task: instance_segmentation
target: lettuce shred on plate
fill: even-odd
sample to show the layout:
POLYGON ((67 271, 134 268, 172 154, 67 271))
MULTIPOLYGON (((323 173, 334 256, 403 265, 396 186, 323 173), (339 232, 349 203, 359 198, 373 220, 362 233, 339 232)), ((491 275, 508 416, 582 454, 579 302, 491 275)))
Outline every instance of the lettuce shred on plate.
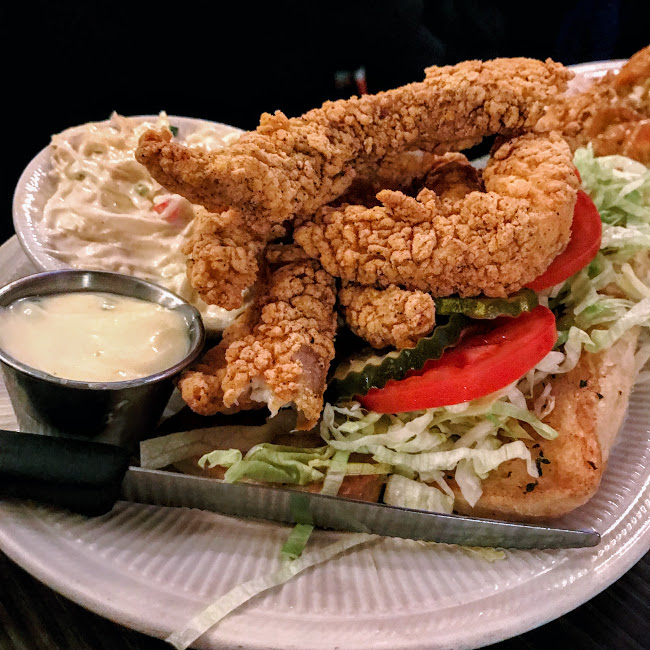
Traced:
POLYGON ((553 439, 559 434, 542 420, 555 407, 548 376, 567 372, 575 367, 583 351, 596 352, 612 346, 630 327, 643 326, 636 361, 639 370, 650 356, 650 170, 636 161, 620 156, 594 157, 591 147, 577 150, 574 160, 582 179, 583 188, 592 197, 602 217, 603 229, 601 250, 588 266, 564 282, 541 293, 539 299, 557 315, 558 341, 554 349, 520 380, 488 396, 462 404, 394 415, 366 411, 357 401, 325 405, 321 427, 324 446, 314 449, 288 448, 266 443, 254 446, 245 456, 232 450, 211 452, 200 459, 201 467, 227 466, 225 481, 248 480, 300 484, 322 481, 325 494, 336 494, 345 474, 385 474, 389 477, 383 501, 396 505, 451 513, 455 497, 445 477, 454 469, 456 482, 467 502, 473 506, 482 494, 481 480, 502 463, 515 457, 525 461, 531 478, 538 477, 538 470, 523 440, 529 437, 530 428, 544 438, 553 439), (352 453, 369 454, 374 462, 348 462, 352 453))

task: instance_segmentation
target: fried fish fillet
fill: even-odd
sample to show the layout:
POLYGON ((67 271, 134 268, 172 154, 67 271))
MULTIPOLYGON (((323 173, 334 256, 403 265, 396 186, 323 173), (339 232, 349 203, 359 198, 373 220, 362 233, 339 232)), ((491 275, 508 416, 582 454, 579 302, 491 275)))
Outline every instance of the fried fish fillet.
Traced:
MULTIPOLYGON (((404 289, 393 284, 384 289, 344 282, 338 294, 339 303, 347 324, 353 332, 374 347, 379 349, 390 346, 400 349, 413 347, 421 337, 429 335, 435 326, 435 305, 432 296, 422 291, 404 289)), ((401 185, 405 193, 419 187, 425 187, 433 191, 441 199, 460 200, 473 191, 481 191, 483 187, 481 172, 462 154, 456 152, 439 155, 412 152, 416 155, 402 156, 397 166, 384 170, 368 183, 366 192, 380 192, 381 184, 390 185, 392 190, 401 185)), ((371 198, 367 195, 365 205, 373 204, 371 198)), ((353 198, 349 192, 345 197, 353 198)))
POLYGON ((556 98, 535 127, 541 130, 557 130, 561 132, 573 150, 591 144, 596 156, 620 154, 650 165, 650 45, 633 55, 617 74, 610 72, 579 93, 567 93, 556 98))
POLYGON ((260 258, 265 249, 268 237, 281 236, 284 232, 280 225, 258 228, 252 223, 248 215, 237 210, 231 209, 218 214, 209 213, 200 206, 196 206, 194 223, 191 236, 182 248, 182 252, 187 255, 187 274, 191 284, 195 287, 203 300, 208 304, 216 304, 228 310, 240 308, 244 303, 246 290, 254 285, 260 269, 260 258))
POLYGON ((253 298, 249 307, 238 316, 222 333, 222 338, 219 344, 209 349, 189 368, 180 375, 178 386, 183 400, 196 414, 208 416, 218 413, 229 414, 244 410, 263 408, 265 403, 255 401, 249 397, 239 399, 236 403, 226 406, 223 401, 224 395, 223 382, 226 376, 228 363, 226 355, 231 344, 244 339, 251 334, 260 317, 260 303, 262 286, 258 284, 256 294, 253 298))
POLYGON ((371 208, 359 205, 322 208, 313 219, 295 230, 294 239, 309 256, 319 260, 328 272, 344 280, 370 286, 397 285, 407 289, 429 292, 435 296, 451 295, 472 296, 483 293, 487 296, 504 297, 516 291, 541 274, 568 243, 578 185, 569 145, 558 134, 527 134, 510 139, 496 148, 483 173, 486 192, 471 191, 459 200, 442 199, 426 188, 415 198, 393 191, 384 190, 376 196, 383 205, 371 208))
POLYGON ((356 174, 404 151, 419 149, 441 152, 466 148, 492 134, 509 134, 532 127, 542 115, 546 106, 556 94, 565 90, 572 73, 558 62, 520 58, 508 58, 489 61, 466 61, 453 66, 427 68, 425 80, 376 94, 329 102, 297 118, 288 118, 281 112, 263 114, 258 129, 246 134, 224 149, 210 152, 190 148, 172 141, 170 132, 149 131, 142 135, 136 154, 137 158, 163 186, 214 212, 233 207, 275 224, 300 215, 307 216, 339 196, 348 188, 356 174))
POLYGON ((335 293, 334 279, 312 260, 287 263, 269 272, 268 277, 257 288, 258 296, 251 307, 225 332, 222 343, 203 357, 198 364, 183 374, 179 382, 182 397, 191 408, 202 414, 227 413, 242 409, 266 406, 274 413, 283 407, 294 405, 298 412, 297 429, 308 429, 314 426, 320 416, 329 365, 334 356, 334 339, 336 330, 335 293))
POLYGON ((419 291, 409 291, 393 285, 381 290, 348 283, 340 289, 338 296, 347 324, 353 332, 378 349, 390 346, 400 349, 414 347, 420 338, 429 334, 435 325, 435 305, 433 299, 429 294, 419 291))
POLYGON ((211 230, 204 222, 200 237, 193 238, 189 274, 191 283, 205 301, 231 310, 242 305, 241 288, 253 282, 257 271, 256 256, 264 242, 272 239, 272 225, 311 216, 316 210, 345 193, 356 177, 371 177, 379 166, 390 167, 393 159, 413 150, 444 152, 469 147, 490 134, 510 134, 533 127, 553 97, 564 90, 572 73, 559 63, 520 58, 468 61, 452 66, 427 68, 425 80, 380 93, 331 102, 292 119, 279 112, 262 115, 259 127, 222 150, 208 152, 174 142, 170 132, 147 131, 141 138, 135 156, 163 186, 218 215, 228 209, 242 213, 233 219, 244 223, 236 243, 218 226, 211 230))

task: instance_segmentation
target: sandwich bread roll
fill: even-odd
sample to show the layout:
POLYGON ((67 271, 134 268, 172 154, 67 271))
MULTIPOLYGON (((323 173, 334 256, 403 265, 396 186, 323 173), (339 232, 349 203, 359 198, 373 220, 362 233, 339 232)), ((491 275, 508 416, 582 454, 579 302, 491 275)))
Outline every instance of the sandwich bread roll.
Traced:
POLYGON ((544 421, 559 432, 558 438, 549 441, 533 433, 533 440, 525 441, 542 475, 534 480, 527 472, 525 463, 520 460, 511 460, 503 464, 482 482, 483 494, 473 508, 468 504, 454 482, 453 487, 456 496, 455 510, 463 514, 509 520, 532 521, 559 517, 586 503, 597 492, 612 447, 624 420, 630 395, 636 376, 634 356, 639 332, 635 329, 629 331, 610 348, 598 353, 583 353, 574 369, 551 380, 556 406, 544 421))

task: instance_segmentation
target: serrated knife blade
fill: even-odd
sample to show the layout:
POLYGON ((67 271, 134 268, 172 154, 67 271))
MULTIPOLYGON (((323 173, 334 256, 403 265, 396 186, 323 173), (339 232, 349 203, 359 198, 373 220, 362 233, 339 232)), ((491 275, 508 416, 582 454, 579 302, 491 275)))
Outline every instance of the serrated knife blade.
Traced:
POLYGON ((289 524, 300 523, 328 529, 469 546, 521 549, 546 549, 591 547, 599 544, 600 536, 595 530, 576 530, 455 515, 448 515, 293 490, 248 483, 227 483, 219 480, 169 472, 131 467, 126 473, 122 487, 122 498, 128 501, 174 507, 196 508, 236 516, 276 521, 289 524))
POLYGON ((130 452, 119 447, 90 441, 0 430, 0 497, 25 499, 62 506, 72 511, 97 517, 110 511, 118 499, 147 504, 204 509, 228 515, 281 522, 308 524, 323 528, 469 546, 528 549, 574 548, 596 546, 601 538, 594 530, 576 530, 436 513, 298 491, 293 489, 247 483, 228 483, 216 479, 130 466, 130 452))

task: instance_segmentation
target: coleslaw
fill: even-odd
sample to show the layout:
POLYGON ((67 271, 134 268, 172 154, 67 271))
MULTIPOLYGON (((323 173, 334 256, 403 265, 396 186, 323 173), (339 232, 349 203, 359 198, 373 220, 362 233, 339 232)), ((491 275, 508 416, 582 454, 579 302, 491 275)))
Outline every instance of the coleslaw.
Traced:
MULTIPOLYGON (((154 120, 128 117, 113 113, 108 121, 84 124, 53 136, 50 146, 54 192, 44 208, 42 219, 37 224, 40 240, 49 253, 74 268, 112 271, 136 276, 165 286, 193 304, 200 310, 207 330, 219 331, 228 326, 243 309, 229 311, 202 301, 186 277, 186 256, 179 251, 191 233, 195 207, 183 197, 170 193, 152 178, 147 169, 135 160, 135 151, 140 135, 149 129, 173 128, 166 113, 161 112, 154 120)), ((239 137, 240 130, 221 124, 207 122, 185 137, 187 146, 215 150, 239 137)))

